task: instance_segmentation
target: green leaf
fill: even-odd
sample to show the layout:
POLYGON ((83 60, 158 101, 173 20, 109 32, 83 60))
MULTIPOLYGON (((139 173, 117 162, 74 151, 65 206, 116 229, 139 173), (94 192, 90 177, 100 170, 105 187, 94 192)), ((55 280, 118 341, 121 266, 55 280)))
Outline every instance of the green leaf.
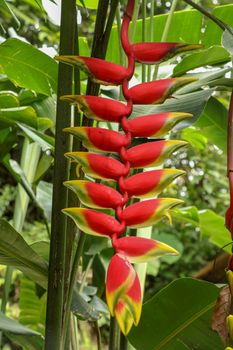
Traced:
POLYGON ((99 0, 77 0, 77 4, 80 6, 84 6, 84 4, 86 8, 93 9, 97 9, 98 7, 99 0))
POLYGON ((22 349, 29 350, 40 350, 44 348, 44 341, 42 337, 40 336, 35 336, 21 335, 11 334, 7 333, 7 337, 13 342, 22 347, 22 349))
POLYGON ((38 202, 43 209, 46 216, 49 220, 51 218, 52 204, 52 192, 53 186, 51 183, 43 181, 40 181, 37 187, 36 193, 36 197, 38 202))
POLYGON ((46 293, 40 299, 36 293, 35 283, 24 276, 20 276, 20 292, 19 307, 20 311, 19 318, 19 322, 24 325, 44 335, 45 326, 45 322, 46 298, 46 293))
POLYGON ((15 92, 11 91, 0 91, 0 109, 5 108, 10 108, 19 107, 20 103, 19 102, 18 96, 15 92))
MULTIPOLYGON (((202 43, 203 43, 205 47, 209 47, 213 45, 221 45, 221 39, 223 31, 218 25, 212 21, 208 20, 206 29, 203 35, 202 39, 202 43)), ((229 5, 216 6, 213 11, 212 14, 222 20, 225 24, 227 24, 232 27, 233 27, 233 4, 229 5)))
POLYGON ((172 217, 173 217, 179 221, 189 223, 195 226, 199 226, 199 216, 197 208, 194 206, 190 207, 188 207, 177 209, 176 207, 172 212, 172 217))
POLYGON ((35 48, 31 45, 14 38, 12 38, 7 40, 0 45, 0 67, 3 71, 14 84, 49 96, 54 91, 56 91, 57 79, 57 64, 54 60, 44 53, 35 48))
POLYGON ((31 248, 17 231, 8 223, 4 220, 0 219, 0 264, 12 266, 22 271, 26 275, 44 288, 47 289, 47 264, 44 259, 34 252, 32 248, 31 248))
POLYGON ((211 97, 208 102, 204 110, 199 119, 195 124, 196 127, 200 128, 200 133, 206 137, 208 141, 216 145, 222 150, 226 153, 227 139, 228 112, 224 105, 215 98, 211 97))
POLYGON ((217 334, 211 330, 211 317, 213 309, 219 293, 219 289, 214 284, 189 278, 182 278, 173 282, 159 292, 147 302, 143 306, 141 319, 138 327, 133 329, 129 336, 129 340, 136 349, 151 350, 191 350, 195 349, 200 350, 223 350, 223 346, 217 334))
POLYGON ((8 129, 4 129, 0 130, 0 160, 2 160, 10 151, 16 142, 17 138, 16 133, 14 130, 12 132, 10 128, 6 128, 8 129))
POLYGON ((204 150, 206 147, 207 143, 207 139, 200 131, 200 130, 194 127, 188 127, 190 128, 183 129, 181 133, 181 139, 188 142, 195 150, 204 150))
POLYGON ((231 28, 232 32, 231 34, 228 29, 223 32, 222 39, 222 44, 225 49, 228 50, 228 51, 231 55, 232 57, 233 53, 233 28, 231 28))
POLYGON ((55 142, 54 138, 34 129, 31 128, 25 125, 18 123, 18 127, 32 140, 40 145, 43 151, 45 152, 49 150, 53 151, 55 142))
MULTIPOLYGON (((229 231, 226 229, 225 224, 225 218, 215 213, 211 210, 203 210, 199 212, 199 216, 200 226, 201 235, 204 236, 208 237, 210 242, 221 248, 230 243, 231 243, 231 239, 229 231)), ((230 245, 226 247, 225 246, 224 250, 231 254, 231 249, 232 245, 230 245)))
POLYGON ((198 52, 188 55, 182 59, 180 63, 176 65, 173 71, 173 76, 175 77, 180 76, 184 74, 188 71, 192 70, 196 68, 205 66, 210 65, 214 65, 224 63, 230 60, 230 56, 226 49, 220 46, 213 46, 205 50, 202 50, 198 52))
POLYGON ((22 325, 18 322, 5 316, 1 311, 0 314, 0 330, 4 332, 7 332, 20 335, 26 335, 35 336, 39 335, 39 333, 22 325))
POLYGON ((46 261, 49 262, 49 255, 50 243, 47 241, 39 241, 31 244, 30 247, 40 256, 46 261))
POLYGON ((171 99, 167 100, 164 104, 160 105, 133 105, 133 112, 130 118, 134 118, 140 115, 150 114, 164 112, 172 111, 187 112, 193 114, 193 117, 186 121, 179 124, 178 128, 186 127, 193 124, 197 120, 204 108, 206 103, 212 94, 213 90, 209 89, 205 90, 199 91, 183 95, 177 95, 175 99, 171 99))
MULTIPOLYGON (((192 44, 199 43, 200 36, 202 25, 202 15, 198 11, 194 10, 187 10, 183 11, 178 11, 174 13, 171 24, 167 39, 166 41, 183 42, 192 44), (191 26, 192 30, 189 30, 191 26)), ((120 63, 119 37, 117 25, 112 28, 109 44, 107 52, 107 59, 113 62, 120 63)), ((161 41, 162 36, 167 19, 169 14, 160 15, 154 16, 153 21, 153 27, 154 31, 153 33, 154 41, 161 41)), ((136 31, 135 35, 134 42, 141 42, 142 24, 142 19, 137 21, 136 31)), ((150 23, 150 19, 148 17, 146 20, 146 32, 149 32, 150 23)))
POLYGON ((0 109, 0 128, 5 128, 9 126, 13 126, 18 122, 28 125, 34 128, 37 128, 37 116, 35 111, 32 107, 28 106, 27 107, 23 107, 5 108, 0 109))
POLYGON ((8 15, 12 17, 18 29, 20 27, 20 23, 18 19, 5 0, 0 0, 0 11, 7 13, 8 15))

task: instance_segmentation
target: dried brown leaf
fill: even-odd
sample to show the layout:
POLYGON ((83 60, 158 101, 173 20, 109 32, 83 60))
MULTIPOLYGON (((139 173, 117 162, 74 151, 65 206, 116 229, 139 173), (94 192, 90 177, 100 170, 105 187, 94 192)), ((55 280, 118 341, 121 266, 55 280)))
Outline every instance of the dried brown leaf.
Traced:
POLYGON ((220 337, 224 343, 226 343, 228 338, 228 333, 226 319, 230 312, 231 300, 230 290, 228 285, 227 285, 222 288, 217 301, 215 307, 212 317, 212 329, 217 332, 220 337))

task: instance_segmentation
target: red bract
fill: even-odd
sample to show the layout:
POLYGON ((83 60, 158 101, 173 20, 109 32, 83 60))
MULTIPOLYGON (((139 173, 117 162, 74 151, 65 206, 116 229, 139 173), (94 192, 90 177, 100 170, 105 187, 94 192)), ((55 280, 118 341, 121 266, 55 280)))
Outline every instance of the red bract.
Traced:
POLYGON ((73 127, 64 129, 64 131, 68 132, 79 138, 82 142, 84 147, 90 150, 108 152, 118 152, 119 154, 121 148, 128 145, 128 141, 126 137, 118 132, 111 130, 101 128, 87 127, 73 127))
POLYGON ((177 177, 181 175, 185 174, 185 172, 181 170, 171 169, 163 169, 157 170, 148 171, 133 175, 124 180, 120 181, 120 188, 122 192, 126 191, 129 197, 146 198, 151 198, 158 194, 166 187, 177 177))
POLYGON ((113 158, 108 157, 92 153, 84 152, 70 152, 65 154, 69 158, 77 162, 82 166, 85 173, 95 178, 105 179, 117 181, 121 176, 125 176, 128 170, 122 163, 117 160, 113 158))
MULTIPOLYGON (((87 207, 100 209, 105 208, 111 208, 115 210, 115 217, 92 209, 82 208, 70 208, 64 209, 64 213, 71 217, 80 229, 88 234, 107 237, 111 239, 115 253, 110 262, 107 273, 106 284, 106 299, 111 315, 115 316, 122 332, 127 335, 133 324, 137 325, 141 316, 142 300, 140 283, 137 275, 131 263, 138 263, 147 261, 165 254, 179 254, 176 250, 162 242, 134 236, 122 237, 127 227, 134 228, 151 226, 166 216, 170 219, 170 210, 183 201, 173 198, 159 198, 142 201, 129 205, 128 201, 129 197, 146 198, 153 198, 172 182, 177 177, 184 174, 182 170, 170 169, 159 169, 130 175, 131 169, 153 167, 163 163, 173 152, 186 145, 186 142, 177 140, 161 140, 149 142, 139 141, 139 145, 130 147, 132 137, 159 138, 171 130, 179 122, 192 116, 188 113, 178 112, 166 112, 141 116, 134 119, 128 120, 133 108, 133 103, 140 104, 162 103, 181 87, 196 80, 192 78, 171 78, 139 84, 129 89, 129 81, 134 74, 135 60, 145 63, 152 63, 161 61, 179 52, 196 48, 201 46, 175 43, 145 43, 131 44, 129 40, 128 31, 134 8, 134 0, 128 0, 126 11, 121 25, 121 42, 128 60, 128 67, 121 66, 96 58, 63 56, 58 59, 71 64, 75 64, 88 73, 93 80, 107 84, 121 84, 126 104, 106 98, 94 96, 69 95, 62 97, 78 107, 87 117, 100 121, 117 122, 124 134, 118 132, 97 127, 72 127, 64 130, 80 138, 86 149, 97 152, 118 153, 119 160, 109 156, 88 152, 70 152, 65 155, 81 166, 85 174, 94 178, 105 180, 112 180, 117 182, 117 190, 105 185, 84 180, 73 180, 65 182, 66 186, 76 193, 82 203, 87 207)), ((228 215, 227 219, 230 225, 232 216, 228 215)))
POLYGON ((180 88, 188 84, 197 80, 196 78, 171 78, 139 84, 129 89, 128 93, 134 104, 156 104, 163 103, 167 98, 171 97, 174 92, 180 88))
POLYGON ((137 43, 132 45, 132 49, 135 60, 142 63, 149 64, 159 63, 172 57, 177 54, 182 52, 187 51, 198 49, 202 47, 202 45, 195 45, 182 43, 162 42, 145 42, 141 43, 137 43))
POLYGON ((81 230, 88 234, 93 235, 110 237, 113 235, 119 235, 124 232, 125 226, 124 224, 119 223, 116 219, 109 215, 95 210, 83 208, 67 208, 62 210, 66 215, 70 216, 81 230))
POLYGON ((128 78, 128 74, 127 69, 117 64, 112 63, 101 59, 91 57, 77 56, 57 56, 56 59, 62 62, 67 63, 78 66, 90 76, 93 81, 106 85, 118 85, 122 84, 124 80, 128 78))
POLYGON ((122 196, 119 192, 108 186, 101 184, 88 181, 80 180, 71 180, 64 183, 67 187, 74 191, 79 198, 82 203, 87 206, 93 208, 110 208, 115 209, 119 206, 124 205, 124 200, 122 196))
POLYGON ((147 167, 156 166, 160 164, 169 157, 171 153, 188 144, 187 142, 175 140, 163 140, 159 141, 150 142, 133 147, 127 150, 127 158, 133 168, 142 168, 147 167))
POLYGON ((97 120, 101 121, 120 122, 122 118, 122 116, 131 114, 131 109, 121 102, 106 98, 91 96, 71 95, 67 95, 60 98, 63 100, 69 101, 73 104, 76 104, 85 115, 86 117, 97 120))
POLYGON ((160 137, 165 135, 169 131, 178 123, 188 118, 192 117, 192 115, 188 113, 170 112, 166 112, 158 114, 154 114, 138 117, 128 121, 127 123, 127 127, 133 137, 160 137))
POLYGON ((120 216, 120 220, 124 222, 128 226, 133 228, 137 228, 151 226, 153 225, 165 216, 167 216, 169 209, 170 209, 180 204, 184 202, 180 200, 172 198, 158 198, 153 200, 148 200, 136 203, 129 206, 123 210, 120 216))

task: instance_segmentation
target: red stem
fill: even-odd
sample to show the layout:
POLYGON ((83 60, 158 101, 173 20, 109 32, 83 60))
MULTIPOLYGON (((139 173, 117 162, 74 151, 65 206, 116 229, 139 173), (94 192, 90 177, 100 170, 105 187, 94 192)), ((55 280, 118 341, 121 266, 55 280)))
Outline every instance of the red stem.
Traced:
POLYGON ((233 204, 233 147, 232 143, 233 121, 233 91, 232 91, 230 100, 230 104, 228 116, 228 131, 227 150, 227 172, 229 180, 230 196, 230 208, 233 204))

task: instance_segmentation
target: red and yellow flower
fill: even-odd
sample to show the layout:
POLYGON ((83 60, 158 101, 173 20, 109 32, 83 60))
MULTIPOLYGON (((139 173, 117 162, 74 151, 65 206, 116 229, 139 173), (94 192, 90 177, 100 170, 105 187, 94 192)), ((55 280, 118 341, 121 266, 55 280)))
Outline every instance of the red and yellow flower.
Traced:
POLYGON ((134 7, 134 0, 128 0, 127 6, 121 29, 121 38, 122 46, 128 58, 128 68, 101 59, 79 56, 59 56, 58 60, 69 64, 76 65, 86 72, 93 81, 106 85, 121 85, 126 103, 95 96, 68 95, 61 98, 77 106, 86 117, 100 121, 117 122, 124 133, 108 130, 98 127, 71 127, 64 130, 80 139, 87 151, 66 153, 67 157, 81 166, 84 173, 94 179, 108 180, 117 182, 118 190, 112 188, 108 185, 91 181, 76 179, 64 182, 66 186, 76 193, 80 200, 87 208, 67 208, 62 211, 72 218, 78 227, 87 234, 101 236, 110 239, 115 252, 108 267, 106 282, 106 299, 111 315, 115 316, 123 333, 127 335, 133 324, 137 325, 140 319, 142 304, 142 295, 140 283, 136 272, 132 264, 145 262, 159 257, 165 254, 178 255, 175 249, 161 242, 145 238, 130 236, 123 236, 127 227, 135 228, 153 225, 164 217, 170 218, 170 210, 183 201, 172 198, 154 198, 177 177, 184 174, 182 170, 170 169, 156 169, 132 175, 131 170, 155 167, 162 163, 174 152, 187 144, 179 140, 151 140, 132 147, 131 138, 160 138, 170 131, 176 124, 192 116, 188 113, 178 112, 169 112, 146 115, 133 119, 129 119, 134 104, 141 104, 162 103, 178 89, 196 80, 195 78, 171 78, 144 83, 129 88, 129 81, 133 75, 136 61, 148 64, 162 61, 178 53, 198 48, 201 46, 178 43, 142 43, 130 44, 128 36, 128 31, 134 7), (144 198, 151 198, 131 205, 127 204, 129 197, 144 198), (115 210, 115 217, 97 210, 107 208, 115 210))

